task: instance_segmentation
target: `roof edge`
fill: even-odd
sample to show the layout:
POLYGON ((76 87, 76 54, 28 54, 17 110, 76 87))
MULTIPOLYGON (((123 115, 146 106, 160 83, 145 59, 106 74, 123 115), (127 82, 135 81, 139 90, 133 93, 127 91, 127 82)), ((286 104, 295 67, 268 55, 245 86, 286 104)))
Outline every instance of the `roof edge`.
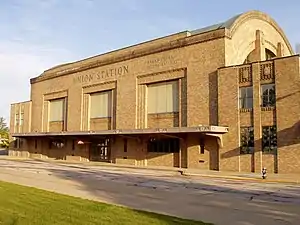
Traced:
POLYGON ((279 25, 272 17, 265 13, 261 11, 257 10, 252 10, 247 12, 246 12, 237 17, 235 21, 233 21, 233 22, 229 28, 231 36, 233 36, 238 27, 240 26, 247 21, 251 19, 259 19, 265 21, 271 25, 282 37, 284 41, 288 47, 289 50, 291 55, 295 54, 291 44, 290 43, 286 35, 283 30, 279 25))

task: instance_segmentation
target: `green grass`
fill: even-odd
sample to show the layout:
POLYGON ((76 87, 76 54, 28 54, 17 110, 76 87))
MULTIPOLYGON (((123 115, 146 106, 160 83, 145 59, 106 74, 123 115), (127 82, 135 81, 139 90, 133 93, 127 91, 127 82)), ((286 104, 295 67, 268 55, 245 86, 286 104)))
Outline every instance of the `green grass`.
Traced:
POLYGON ((14 184, 4 182, 0 182, 0 224, 3 225, 47 225, 64 225, 68 224, 73 225, 88 225, 92 224, 107 225, 145 225, 149 224, 160 225, 202 225, 206 223, 193 221, 152 213, 134 210, 128 208, 111 205, 82 199, 50 192, 34 188, 26 187, 14 184))

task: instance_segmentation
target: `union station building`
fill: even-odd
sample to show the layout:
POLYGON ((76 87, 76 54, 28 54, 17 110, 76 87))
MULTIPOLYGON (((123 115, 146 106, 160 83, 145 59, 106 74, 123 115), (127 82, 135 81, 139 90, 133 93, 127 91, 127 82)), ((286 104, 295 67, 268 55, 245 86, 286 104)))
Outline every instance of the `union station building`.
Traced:
POLYGON ((14 140, 11 144, 9 154, 13 156, 67 160, 94 161, 141 166, 157 166, 227 171, 255 172, 260 173, 263 166, 273 173, 300 173, 300 56, 294 54, 292 47, 280 26, 270 16, 258 11, 251 11, 236 16, 224 22, 197 30, 181 32, 82 60, 54 67, 31 79, 31 95, 29 101, 12 104, 10 130, 14 140))

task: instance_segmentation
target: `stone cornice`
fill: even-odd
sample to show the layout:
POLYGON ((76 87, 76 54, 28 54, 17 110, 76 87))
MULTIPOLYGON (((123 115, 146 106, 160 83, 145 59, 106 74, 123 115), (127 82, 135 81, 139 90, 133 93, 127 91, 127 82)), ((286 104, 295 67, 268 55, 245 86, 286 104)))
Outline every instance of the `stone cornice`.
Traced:
POLYGON ((71 65, 71 64, 75 65, 71 68, 54 72, 53 73, 50 69, 43 74, 35 78, 30 79, 31 84, 42 81, 55 78, 61 76, 79 72, 103 66, 120 62, 152 54, 159 53, 165 51, 183 47, 208 41, 225 37, 225 28, 217 30, 190 36, 167 42, 145 47, 138 46, 139 48, 135 46, 129 48, 130 51, 116 56, 115 53, 110 56, 105 59, 101 59, 103 56, 95 57, 95 61, 89 63, 85 63, 83 59, 83 61, 67 64, 65 65, 71 65))

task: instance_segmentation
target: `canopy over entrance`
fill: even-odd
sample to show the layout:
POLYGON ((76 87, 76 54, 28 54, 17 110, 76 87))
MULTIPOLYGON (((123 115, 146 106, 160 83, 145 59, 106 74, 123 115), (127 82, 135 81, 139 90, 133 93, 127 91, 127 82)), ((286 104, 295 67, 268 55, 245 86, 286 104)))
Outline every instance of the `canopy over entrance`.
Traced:
POLYGON ((157 128, 151 129, 153 128, 141 129, 117 129, 113 130, 93 131, 84 131, 74 132, 70 131, 66 132, 62 131, 63 132, 41 132, 19 133, 15 133, 11 135, 14 137, 30 137, 53 136, 88 136, 111 135, 128 135, 135 134, 133 135, 154 134, 158 134, 162 133, 169 134, 194 133, 218 134, 223 134, 228 132, 228 127, 220 126, 199 126, 195 127, 183 127, 161 128, 157 128))

